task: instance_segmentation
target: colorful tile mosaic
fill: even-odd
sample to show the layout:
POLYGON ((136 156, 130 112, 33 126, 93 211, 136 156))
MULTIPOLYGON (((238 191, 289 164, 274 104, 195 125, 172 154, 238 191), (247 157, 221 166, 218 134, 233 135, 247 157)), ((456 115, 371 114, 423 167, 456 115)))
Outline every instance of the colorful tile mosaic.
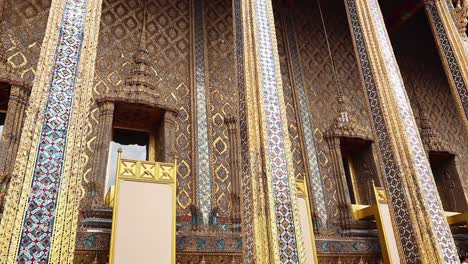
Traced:
POLYGON ((362 28, 357 11, 356 0, 347 0, 346 5, 350 20, 351 29, 353 34, 360 66, 363 77, 366 92, 372 116, 373 125, 382 159, 384 166, 384 178, 391 203, 392 208, 395 213, 395 223, 397 227, 400 240, 403 247, 403 252, 406 259, 416 263, 420 261, 415 234, 409 218, 409 214, 405 194, 402 190, 402 181, 400 177, 400 172, 395 160, 391 147, 387 128, 384 122, 384 118, 374 76, 371 67, 371 63, 366 45, 365 37, 362 28))
POLYGON ((355 254, 380 254, 381 250, 380 245, 378 239, 373 240, 363 239, 356 239, 350 240, 338 240, 316 239, 316 246, 318 254, 329 253, 334 253, 339 252, 355 254))
POLYGON ((298 102, 299 114, 302 126, 303 140, 307 157, 307 166, 310 179, 309 182, 312 188, 312 192, 316 211, 322 226, 325 226, 328 221, 327 209, 326 208, 321 174, 318 161, 317 152, 314 136, 314 131, 310 113, 311 113, 310 107, 308 103, 309 101, 306 95, 297 45, 295 34, 292 28, 290 19, 286 19, 287 30, 286 31, 289 49, 291 55, 292 69, 292 75, 295 86, 296 97, 298 102))
POLYGON ((194 3, 195 35, 195 78, 196 100, 195 106, 196 108, 196 136, 197 144, 196 148, 197 164, 197 192, 198 206, 202 214, 203 219, 201 220, 206 224, 208 224, 208 219, 211 208, 212 182, 210 156, 209 135, 208 112, 207 108, 208 104, 206 93, 206 78, 205 73, 206 69, 205 64, 205 49, 203 15, 203 9, 202 0, 196 0, 194 3))
POLYGON ((430 219, 433 225, 433 231, 438 240, 445 261, 450 262, 456 262, 457 258, 457 253, 453 238, 449 227, 445 219, 444 210, 443 210, 429 162, 426 156, 414 117, 405 89, 404 85, 390 41, 380 9, 376 0, 369 0, 369 4, 373 21, 380 43, 381 50, 383 54, 383 64, 390 76, 389 81, 393 89, 390 90, 393 94, 395 98, 395 103, 398 109, 398 112, 403 122, 403 131, 408 139, 411 153, 413 157, 413 164, 418 178, 421 190, 423 190, 422 195, 429 210, 430 219))
POLYGON ((31 189, 29 196, 27 209, 25 213, 19 250, 17 259, 18 263, 48 263, 52 235, 56 211, 57 199, 59 193, 63 161, 67 140, 67 134, 75 91, 75 84, 80 56, 86 12, 86 0, 67 0, 65 7, 56 53, 55 61, 43 123, 37 155, 31 189))
POLYGON ((256 26, 258 41, 258 62, 261 68, 261 90, 262 110, 264 114, 266 146, 265 151, 269 157, 267 164, 271 177, 270 187, 272 191, 272 197, 274 206, 278 246, 278 253, 281 263, 299 263, 299 259, 298 240, 296 236, 296 225, 294 220, 293 204, 289 182, 288 163, 286 153, 286 138, 283 129, 282 110, 279 91, 281 87, 276 77, 276 64, 273 43, 275 43, 274 36, 274 24, 269 15, 271 1, 257 0, 254 3, 255 14, 254 22, 256 26))
MULTIPOLYGON (((438 37, 441 48, 446 58, 441 58, 446 60, 452 76, 451 77, 454 82, 461 101, 464 112, 466 117, 468 118, 468 90, 464 79, 461 72, 459 64, 454 54, 453 48, 448 38, 446 30, 440 17, 435 3, 430 1, 426 5, 426 9, 430 18, 433 22, 435 29, 435 33, 438 37)), ((446 4, 449 6, 452 6, 451 2, 446 4)))

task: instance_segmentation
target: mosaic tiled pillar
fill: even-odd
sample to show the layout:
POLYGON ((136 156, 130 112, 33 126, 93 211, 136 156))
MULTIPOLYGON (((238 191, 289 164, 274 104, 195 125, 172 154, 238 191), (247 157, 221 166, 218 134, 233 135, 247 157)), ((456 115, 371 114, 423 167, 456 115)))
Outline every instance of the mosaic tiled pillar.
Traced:
POLYGON ((196 0, 193 2, 194 22, 194 70, 195 108, 194 112, 196 116, 195 120, 196 160, 196 165, 197 185, 196 183, 197 195, 196 193, 198 207, 202 215, 202 221, 207 226, 209 214, 211 210, 212 192, 212 174, 210 158, 209 128, 208 105, 209 105, 206 88, 206 69, 205 56, 206 52, 204 24, 203 19, 203 0, 196 0))
POLYGON ((363 82, 372 115, 375 136, 383 163, 384 177, 383 181, 391 204, 392 219, 395 226, 400 254, 406 263, 456 263, 457 255, 455 245, 448 225, 446 221, 429 163, 426 157, 406 92, 377 0, 345 0, 358 61, 361 68, 363 82))
POLYGON ((113 122, 115 106, 113 102, 104 101, 106 102, 98 102, 99 114, 99 122, 97 128, 98 133, 95 147, 95 151, 97 154, 94 160, 93 170, 94 181, 97 183, 98 187, 96 191, 98 190, 97 199, 101 199, 105 195, 108 190, 106 188, 107 166, 109 153, 109 149, 112 138, 113 122))
POLYGON ((244 263, 310 263, 305 258, 297 205, 296 189, 286 117, 286 112, 279 66, 277 46, 271 0, 234 0, 234 9, 237 58, 238 62, 239 116, 241 145, 240 143, 242 175, 242 210, 244 253, 244 263))
POLYGON ((451 14, 452 4, 445 0, 427 0, 425 8, 441 58, 457 107, 462 117, 465 131, 468 131, 468 47, 465 45, 468 40, 464 39, 457 26, 451 14))
POLYGON ((84 165, 89 161, 84 152, 86 128, 85 124, 91 102, 93 74, 101 8, 101 0, 52 0, 48 24, 43 42, 35 79, 30 98, 30 104, 26 112, 26 117, 12 179, 7 198, 4 215, 0 227, 0 263, 72 263, 75 244, 79 201, 84 192, 81 185, 84 165))

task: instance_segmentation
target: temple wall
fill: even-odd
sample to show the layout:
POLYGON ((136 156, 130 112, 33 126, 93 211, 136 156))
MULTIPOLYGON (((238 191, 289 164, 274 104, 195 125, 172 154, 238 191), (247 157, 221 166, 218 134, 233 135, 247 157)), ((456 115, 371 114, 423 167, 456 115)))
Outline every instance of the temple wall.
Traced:
MULTIPOLYGON (((196 189, 193 178, 195 169, 193 162, 195 147, 195 140, 193 126, 193 72, 201 69, 191 69, 193 43, 191 39, 191 28, 193 24, 189 2, 182 0, 161 5, 157 0, 148 2, 147 35, 148 50, 152 61, 161 98, 180 107, 177 119, 176 150, 179 156, 178 181, 178 214, 188 214, 187 208, 194 200, 196 189)), ((237 95, 235 91, 235 63, 232 24, 232 7, 230 1, 222 0, 218 1, 205 1, 203 5, 205 49, 205 72, 206 88, 209 105, 208 111, 210 134, 210 144, 213 181, 212 185, 213 207, 220 207, 220 216, 229 216, 231 206, 230 201, 231 184, 230 175, 228 133, 224 119, 228 113, 237 116, 237 95)), ((123 82, 130 69, 132 57, 139 43, 143 14, 143 10, 137 1, 104 1, 102 15, 96 66, 94 95, 104 95, 123 82)), ((91 144, 87 151, 92 155, 94 151, 93 145, 96 133, 89 135, 91 144)), ((97 125, 97 111, 93 111, 90 121, 93 126, 97 125)), ((93 177, 106 177, 99 175, 89 175, 93 177)))
MULTIPOLYGON (((178 106, 178 111, 175 143, 178 156, 178 213, 186 212, 193 198, 193 166, 192 117, 191 62, 191 47, 190 34, 191 22, 189 1, 185 0, 163 2, 155 1, 148 1, 147 8, 147 46, 156 76, 157 86, 161 98, 165 101, 178 106)), ((124 79, 129 72, 133 56, 139 43, 143 18, 143 10, 138 1, 121 0, 117 1, 104 0, 103 4, 98 49, 97 54, 94 92, 95 96, 108 93, 112 89, 123 83, 124 79)), ((94 143, 97 136, 95 132, 88 136, 90 144, 87 151, 91 157, 95 151, 94 143)), ((97 126, 97 110, 95 105, 90 120, 90 125, 97 126)), ((90 177, 105 177, 105 175, 90 175, 90 177)))
POLYGON ((429 124, 437 140, 441 142, 445 151, 451 152, 457 155, 457 167, 462 184, 466 190, 468 186, 468 165, 466 161, 468 158, 468 138, 464 133, 460 115, 457 111, 454 101, 437 48, 434 42, 431 30, 424 13, 422 10, 413 19, 408 21, 398 32, 391 34, 391 38, 394 49, 411 103, 415 117, 419 127, 421 128, 421 122, 419 114, 420 109, 425 112, 429 120, 429 124), (410 36, 415 30, 419 32, 420 37, 416 38, 410 36))
MULTIPOLYGON (((204 71, 208 109, 209 143, 212 183, 212 208, 219 207, 218 216, 228 219, 231 212, 232 174, 228 128, 224 121, 228 115, 238 117, 238 103, 235 49, 232 15, 232 0, 202 0, 205 68, 194 66, 194 34, 193 0, 160 1, 147 0, 147 45, 156 78, 156 85, 162 100, 179 108, 174 136, 178 162, 177 191, 177 216, 186 216, 185 221, 189 223, 189 206, 196 203, 197 188, 196 162, 195 101, 194 72, 204 71)), ((366 257, 373 260, 378 258, 378 246, 374 238, 338 239, 335 223, 339 216, 337 185, 331 162, 331 153, 324 137, 337 116, 338 108, 336 84, 316 1, 296 1, 293 7, 281 6, 278 1, 274 1, 277 40, 294 169, 296 179, 303 179, 307 173, 305 151, 300 139, 302 135, 296 99, 293 94, 294 82, 293 66, 301 71, 310 108, 329 222, 325 232, 318 234, 318 250, 324 259, 332 261, 331 252, 345 251, 356 255, 372 252, 366 257), (296 38, 299 55, 299 61, 293 60, 289 51, 288 33, 296 38)), ((465 191, 468 186, 468 160, 468 139, 463 133, 461 120, 454 103, 436 47, 410 35, 415 29, 403 30, 391 38, 417 122, 420 127, 419 106, 426 112, 433 131, 447 146, 446 150, 457 154, 457 164, 465 191)), ((94 97, 104 95, 122 84, 131 68, 132 58, 139 44, 143 18, 143 11, 139 0, 103 0, 102 13, 95 70, 94 97)), ((8 60, 28 83, 33 83, 51 0, 5 0, 0 27, 1 38, 8 60)), ((344 7, 342 1, 321 1, 333 57, 349 115, 358 126, 369 131, 372 127, 344 7)), ((210 261, 240 259, 241 247, 239 232, 228 238, 222 237, 223 231, 218 226, 216 231, 202 239, 190 235, 178 241, 177 247, 188 252, 218 250, 221 256, 211 256, 210 261), (208 245, 202 249, 200 240, 208 245), (222 256, 229 246, 228 255, 222 256)), ((91 175, 93 160, 98 150, 96 145, 99 110, 94 103, 88 120, 89 132, 86 146, 87 162, 84 178, 85 195, 82 213, 103 194, 103 186, 95 186, 105 175, 91 175)), ((108 241, 97 237, 95 241, 104 255, 108 241)), ((77 238, 79 248, 90 237, 77 238)), ((426 34, 432 38, 429 26, 425 25, 426 34)), ((180 258, 188 261, 190 256, 183 253, 180 258)), ((79 216, 86 217, 86 212, 79 216)))
POLYGON ((31 86, 35 76, 35 72, 39 57, 41 47, 44 36, 47 23, 51 0, 24 0, 20 1, 12 0, 2 0, 0 3, 0 9, 1 25, 0 24, 1 39, 8 62, 17 70, 20 75, 31 86), (3 7, 3 14, 1 11, 3 7))
MULTIPOLYGON (((337 188, 333 173, 329 149, 325 141, 325 134, 332 124, 337 115, 337 90, 321 20, 315 1, 298 1, 292 8, 276 5, 275 14, 280 60, 280 65, 283 78, 283 86, 288 113, 288 124, 290 128, 294 159, 296 167, 296 177, 300 178, 304 171, 304 160, 301 154, 302 149, 299 142, 297 121, 293 107, 293 101, 291 93, 291 64, 295 63, 286 52, 286 30, 294 32, 298 45, 301 68, 309 103, 320 167, 329 219, 337 219, 338 214, 337 199, 337 188), (289 23, 285 22, 290 19, 289 23)), ((350 117, 355 120, 357 126, 370 130, 369 116, 360 78, 354 55, 354 51, 343 3, 333 3, 322 1, 322 7, 332 54, 336 65, 337 74, 343 90, 350 117)))
POLYGON ((229 0, 212 0, 208 1, 203 1, 203 5, 206 41, 206 64, 207 94, 209 94, 209 111, 211 130, 210 139, 211 145, 212 179, 212 208, 219 207, 219 216, 226 217, 230 217, 231 201, 231 174, 229 148, 228 128, 224 121, 227 115, 238 116, 238 103, 236 77, 236 67, 232 13, 232 2, 229 0))

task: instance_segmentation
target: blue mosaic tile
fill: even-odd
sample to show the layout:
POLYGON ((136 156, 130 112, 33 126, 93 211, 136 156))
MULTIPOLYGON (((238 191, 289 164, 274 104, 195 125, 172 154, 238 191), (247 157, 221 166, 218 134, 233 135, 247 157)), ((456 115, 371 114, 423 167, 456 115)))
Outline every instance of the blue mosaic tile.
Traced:
POLYGON ((80 56, 86 12, 86 0, 67 0, 66 3, 57 46, 52 78, 50 85, 48 98, 43 119, 42 131, 40 137, 33 177, 22 229, 22 234, 17 258, 18 263, 47 263, 49 256, 58 195, 60 187, 64 154, 66 146, 69 123, 75 91, 75 84, 80 56))

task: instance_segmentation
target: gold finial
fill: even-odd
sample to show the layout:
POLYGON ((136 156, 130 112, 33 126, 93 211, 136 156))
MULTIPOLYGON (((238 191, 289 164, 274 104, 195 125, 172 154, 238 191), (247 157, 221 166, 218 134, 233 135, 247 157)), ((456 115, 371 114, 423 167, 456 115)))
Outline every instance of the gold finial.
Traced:
POLYGON ((93 264, 99 264, 97 256, 97 254, 96 254, 94 259, 92 263, 93 264))
POLYGON ((201 261, 200 264, 206 264, 206 262, 204 256, 203 256, 201 261))
POLYGON ((234 256, 232 256, 231 264, 236 264, 236 262, 234 256))
POLYGON ((118 151, 118 160, 120 161, 122 157, 122 151, 123 153, 122 148, 119 148, 118 151))
POLYGON ((343 264, 343 261, 342 263, 340 256, 337 263, 338 264, 343 264))

